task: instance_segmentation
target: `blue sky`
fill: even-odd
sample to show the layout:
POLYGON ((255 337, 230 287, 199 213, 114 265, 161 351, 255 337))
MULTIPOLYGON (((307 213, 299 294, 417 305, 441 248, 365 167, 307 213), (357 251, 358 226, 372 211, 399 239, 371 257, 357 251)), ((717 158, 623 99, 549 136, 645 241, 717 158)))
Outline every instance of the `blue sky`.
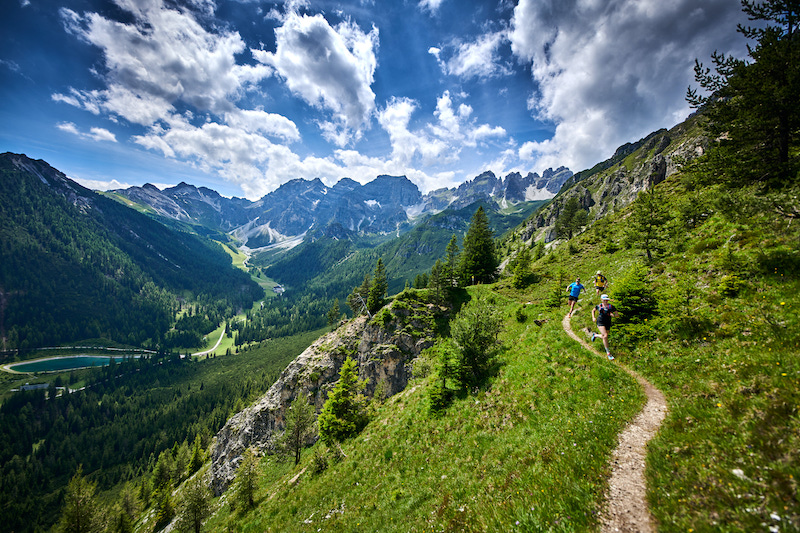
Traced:
POLYGON ((499 175, 566 166, 577 172, 611 156, 618 146, 683 121, 690 111, 683 97, 693 78, 694 58, 707 62, 713 50, 745 57, 745 41, 734 28, 745 20, 735 0, 353 0, 347 1, 161 0, 5 0, 0 25, 0 149, 46 161, 87 186, 103 189, 151 183, 164 187, 184 181, 229 195, 257 199, 290 179, 319 177, 330 186, 345 176, 364 183, 380 174, 407 175, 423 192, 456 185, 489 169, 499 175))

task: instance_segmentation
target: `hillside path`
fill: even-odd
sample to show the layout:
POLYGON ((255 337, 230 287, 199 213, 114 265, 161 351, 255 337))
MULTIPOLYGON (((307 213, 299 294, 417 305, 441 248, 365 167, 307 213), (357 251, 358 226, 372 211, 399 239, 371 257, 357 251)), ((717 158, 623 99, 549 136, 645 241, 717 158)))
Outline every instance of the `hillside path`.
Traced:
MULTIPOLYGON (((646 498, 646 482, 644 474, 647 444, 658 430, 668 411, 664 394, 636 372, 620 365, 626 372, 639 382, 646 394, 647 402, 643 409, 620 434, 618 446, 613 452, 607 500, 607 508, 603 513, 601 531, 605 533, 642 533, 655 531, 646 498)), ((572 331, 568 314, 562 321, 563 328, 567 334, 591 352, 600 357, 606 358, 590 344, 588 340, 580 337, 572 331)))

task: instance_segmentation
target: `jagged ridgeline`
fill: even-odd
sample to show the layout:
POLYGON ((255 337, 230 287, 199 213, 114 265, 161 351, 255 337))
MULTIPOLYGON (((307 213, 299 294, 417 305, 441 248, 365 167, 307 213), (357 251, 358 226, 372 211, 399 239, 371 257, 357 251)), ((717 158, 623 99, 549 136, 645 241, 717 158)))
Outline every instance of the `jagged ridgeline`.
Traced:
POLYGON ((248 308, 263 290, 243 272, 232 267, 230 256, 216 243, 195 234, 175 230, 79 185, 42 161, 34 161, 23 155, 0 154, 0 293, 3 312, 0 316, 4 349, 26 349, 84 339, 101 337, 136 346, 157 345, 174 321, 179 299, 203 299, 208 306, 233 309, 248 308))
POLYGON ((570 201, 577 202, 577 208, 587 213, 585 226, 623 208, 633 202, 641 191, 651 188, 677 172, 684 166, 703 154, 709 143, 708 139, 701 131, 702 115, 696 115, 668 130, 664 129, 656 131, 636 142, 620 146, 612 157, 586 170, 577 173, 566 181, 558 195, 550 202, 526 221, 516 234, 529 243, 541 240, 548 243, 560 238, 571 237, 569 224, 558 224, 570 201))

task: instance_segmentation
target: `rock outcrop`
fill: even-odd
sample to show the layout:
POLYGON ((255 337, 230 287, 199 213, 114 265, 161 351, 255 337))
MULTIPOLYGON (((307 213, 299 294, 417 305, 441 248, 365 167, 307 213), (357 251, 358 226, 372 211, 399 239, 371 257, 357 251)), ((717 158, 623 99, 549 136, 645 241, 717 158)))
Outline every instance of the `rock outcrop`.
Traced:
POLYGON ((537 241, 542 239, 547 243, 557 239, 554 227, 562 208, 570 198, 577 197, 580 206, 588 212, 590 222, 598 219, 633 202, 640 192, 660 183, 679 170, 682 165, 702 155, 709 141, 697 132, 694 119, 690 119, 668 131, 660 130, 635 143, 630 143, 619 147, 612 158, 590 169, 576 174, 566 181, 559 195, 524 226, 520 232, 523 241, 537 241))
POLYGON ((371 319, 361 316, 342 325, 335 331, 321 337, 290 363, 266 394, 251 406, 233 416, 217 434, 212 445, 210 478, 211 488, 216 495, 221 494, 233 480, 244 451, 250 446, 261 453, 272 453, 275 439, 285 429, 285 413, 292 401, 298 397, 308 398, 318 413, 338 378, 340 369, 347 357, 352 357, 358 364, 359 378, 366 381, 365 393, 370 397, 378 390, 387 397, 403 391, 412 375, 410 362, 423 350, 433 345, 435 318, 448 310, 418 300, 412 291, 406 291, 371 319))

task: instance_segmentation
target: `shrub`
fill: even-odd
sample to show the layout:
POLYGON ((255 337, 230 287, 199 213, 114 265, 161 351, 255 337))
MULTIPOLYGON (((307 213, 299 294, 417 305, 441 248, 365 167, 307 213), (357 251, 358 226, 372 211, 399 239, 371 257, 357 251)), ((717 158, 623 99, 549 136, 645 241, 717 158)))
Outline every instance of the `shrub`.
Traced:
POLYGON ((312 457, 311 464, 311 470, 313 474, 321 474, 327 469, 328 465, 328 460, 321 446, 317 446, 314 450, 312 457))
POLYGON ((721 295, 727 298, 736 297, 741 289, 744 285, 744 282, 735 274, 731 274, 721 277, 719 284, 719 291, 721 295))
POLYGON ((451 334, 458 351, 458 359, 456 365, 456 374, 463 388, 480 384, 487 376, 493 360, 498 336, 502 326, 502 320, 497 311, 484 300, 472 300, 462 308, 451 324, 451 334))
POLYGON ((430 413, 436 414, 446 409, 450 404, 453 398, 455 389, 450 386, 457 378, 455 370, 456 350, 451 339, 444 339, 425 352, 431 355, 429 358, 436 361, 436 367, 431 386, 428 392, 429 406, 430 413))
POLYGON ((563 297, 562 290, 560 286, 556 285, 550 293, 544 303, 546 307, 552 309, 560 307, 563 297))
POLYGON ((642 265, 636 265, 627 272, 618 282, 614 294, 616 301, 615 306, 620 314, 619 323, 640 323, 656 314, 657 310, 657 303, 648 276, 648 269, 642 265))
POLYGON ((328 445, 345 440, 356 435, 366 426, 368 419, 366 412, 366 402, 360 391, 364 387, 364 383, 358 380, 356 362, 348 356, 340 371, 340 377, 327 399, 318 417, 319 433, 322 440, 328 445))
POLYGON ((375 315, 372 321, 373 324, 379 325, 385 329, 387 329, 393 317, 392 313, 386 308, 383 308, 375 315))

